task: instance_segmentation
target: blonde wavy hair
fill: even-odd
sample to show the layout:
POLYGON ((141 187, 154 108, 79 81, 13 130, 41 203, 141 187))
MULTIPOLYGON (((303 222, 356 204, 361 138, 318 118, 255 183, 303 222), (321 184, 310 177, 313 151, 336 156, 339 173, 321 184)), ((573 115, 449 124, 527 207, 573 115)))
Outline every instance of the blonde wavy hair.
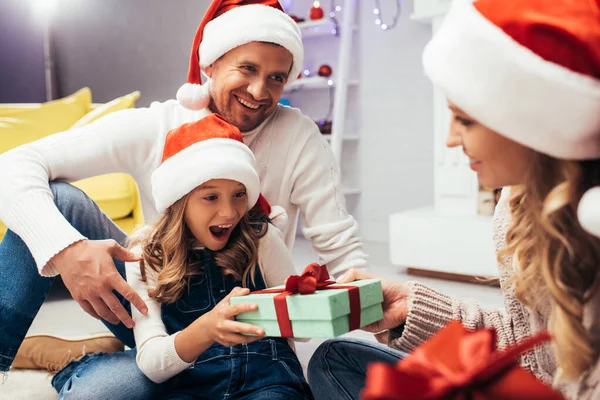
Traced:
POLYGON ((558 380, 577 380, 595 361, 597 355, 592 347, 591 339, 583 325, 583 307, 596 283, 600 266, 600 240, 584 231, 577 219, 577 208, 582 195, 590 188, 600 184, 600 160, 584 161, 571 161, 559 160, 536 152, 524 185, 512 188, 509 203, 512 221, 507 234, 507 246, 499 255, 499 261, 506 260, 505 256, 513 255, 513 276, 512 281, 515 285, 515 294, 522 303, 534 309, 543 307, 542 301, 547 303, 548 295, 552 300, 549 327, 554 336, 553 350, 559 367, 558 380))
MULTIPOLYGON (((193 276, 204 274, 203 266, 198 263, 190 263, 189 254, 198 243, 187 226, 184 215, 189 194, 170 206, 155 225, 144 226, 134 232, 128 240, 128 248, 141 247, 143 260, 140 264, 142 280, 146 282, 148 269, 157 272, 156 287, 149 289, 149 296, 162 303, 172 303, 178 300, 189 286, 190 281, 193 276)), ((258 242, 267 232, 268 217, 256 207, 246 213, 234 229, 226 246, 221 250, 214 253, 216 264, 223 270, 223 274, 233 276, 237 281, 241 281, 244 287, 248 286, 248 282, 254 283, 255 272, 258 262, 258 242)))

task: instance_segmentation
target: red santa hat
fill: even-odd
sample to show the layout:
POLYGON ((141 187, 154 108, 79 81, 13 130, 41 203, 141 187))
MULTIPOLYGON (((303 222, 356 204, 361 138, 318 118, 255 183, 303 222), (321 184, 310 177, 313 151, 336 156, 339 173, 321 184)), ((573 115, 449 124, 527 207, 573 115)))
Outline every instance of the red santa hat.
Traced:
POLYGON ((242 183, 246 189, 249 209, 256 206, 269 216, 275 226, 282 229, 287 225, 287 214, 283 208, 278 206, 271 207, 268 202, 260 193, 260 182, 253 153, 243 142, 243 138, 238 128, 232 125, 219 115, 211 114, 199 120, 182 125, 168 132, 165 141, 161 164, 151 175, 152 191, 157 211, 162 212, 196 188, 211 179, 229 179, 242 183))
POLYGON ((213 0, 199 26, 192 46, 188 76, 188 83, 183 85, 177 92, 177 99, 184 107, 194 110, 199 110, 207 107, 210 100, 209 87, 210 78, 205 84, 201 85, 201 69, 210 65, 230 50, 251 42, 267 42, 277 44, 287 49, 293 55, 293 62, 287 83, 293 82, 300 73, 303 62, 303 47, 300 29, 290 16, 284 13, 277 0, 213 0))
MULTIPOLYGON (((600 158, 600 0, 576 0, 568 1, 546 0, 478 0, 473 3, 467 0, 455 0, 452 8, 436 35, 426 47, 423 57, 425 71, 434 84, 440 87, 451 101, 481 123, 508 138, 542 153, 561 159, 583 160, 600 158)), ((579 206, 578 214, 582 226, 592 233, 600 236, 600 187, 585 194, 579 206)))

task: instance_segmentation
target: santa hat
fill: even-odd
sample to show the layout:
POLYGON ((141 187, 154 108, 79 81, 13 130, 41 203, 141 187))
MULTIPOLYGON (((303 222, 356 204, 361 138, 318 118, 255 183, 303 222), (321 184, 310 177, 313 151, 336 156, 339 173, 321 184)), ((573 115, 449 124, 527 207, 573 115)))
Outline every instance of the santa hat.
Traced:
MULTIPOLYGON (((507 138, 545 154, 562 159, 583 160, 600 158, 600 0, 559 1, 555 0, 478 0, 473 3, 467 0, 455 0, 452 8, 436 35, 426 47, 423 57, 425 71, 434 84, 440 87, 451 101, 478 121, 507 138)), ((579 220, 583 227, 595 235, 600 235, 600 188, 587 192, 578 207, 579 220)))
POLYGON ((272 207, 260 193, 260 182, 253 153, 244 143, 240 131, 217 114, 211 114, 195 122, 185 124, 168 132, 165 142, 161 164, 153 173, 151 179, 153 196, 157 210, 162 213, 170 206, 200 185, 212 179, 229 179, 242 183, 246 189, 249 209, 256 206, 272 219, 273 224, 283 230, 287 221, 287 215, 284 209, 278 206, 272 207))
POLYGON ((199 26, 192 46, 188 76, 188 83, 183 85, 177 92, 177 99, 184 107, 194 110, 199 110, 207 107, 210 100, 209 87, 210 78, 205 84, 201 85, 200 69, 209 66, 226 53, 235 48, 251 42, 265 42, 277 44, 288 50, 293 55, 293 62, 287 83, 293 82, 300 73, 303 62, 303 47, 300 29, 290 16, 284 13, 277 0, 213 0, 199 26))

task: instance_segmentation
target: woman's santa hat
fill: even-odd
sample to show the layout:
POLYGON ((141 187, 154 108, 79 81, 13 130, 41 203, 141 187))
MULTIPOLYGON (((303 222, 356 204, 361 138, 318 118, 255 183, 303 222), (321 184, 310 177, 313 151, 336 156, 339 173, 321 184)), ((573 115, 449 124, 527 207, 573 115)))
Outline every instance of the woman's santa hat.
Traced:
MULTIPOLYGON (((600 0, 574 0, 568 1, 546 0, 478 0, 473 3, 468 0, 455 0, 453 7, 435 36, 427 46, 423 56, 425 71, 434 84, 440 87, 451 101, 481 123, 508 138, 542 153, 561 159, 583 160, 600 158, 600 0)), ((600 187, 586 192, 580 203, 578 212, 581 225, 595 235, 600 235, 600 187)))
POLYGON ((188 83, 184 84, 177 92, 177 100, 185 107, 192 110, 199 110, 207 107, 210 100, 209 88, 211 79, 201 86, 201 70, 213 63, 230 50, 251 42, 265 42, 277 44, 288 50, 293 55, 293 62, 287 83, 293 82, 300 73, 303 62, 303 47, 300 29, 294 21, 284 12, 277 0, 213 0, 199 26, 192 46, 188 76, 188 83))
POLYGON ((161 164, 153 173, 151 179, 153 196, 157 210, 162 213, 177 201, 205 182, 215 179, 228 179, 242 183, 246 188, 249 210, 256 205, 272 218, 273 224, 282 229, 287 220, 287 216, 281 207, 271 207, 260 193, 260 182, 253 153, 244 143, 239 129, 229 123, 222 117, 216 114, 211 114, 195 122, 185 124, 168 132, 165 142, 161 164))

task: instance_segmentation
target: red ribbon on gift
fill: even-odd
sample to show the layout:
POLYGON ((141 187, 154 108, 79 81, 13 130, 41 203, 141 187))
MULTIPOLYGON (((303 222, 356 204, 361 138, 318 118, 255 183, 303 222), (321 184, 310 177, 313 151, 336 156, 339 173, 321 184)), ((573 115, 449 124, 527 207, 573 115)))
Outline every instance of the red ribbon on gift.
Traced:
POLYGON ((269 289, 251 292, 257 294, 280 293, 274 297, 274 302, 278 323, 282 337, 294 337, 292 326, 288 311, 286 297, 298 293, 303 295, 315 293, 316 290, 340 289, 347 289, 349 294, 350 306, 350 330, 354 330, 360 328, 360 312, 361 312, 359 287, 355 286, 340 286, 330 287, 337 282, 330 279, 326 266, 314 263, 307 266, 300 276, 296 275, 289 276, 285 284, 285 288, 277 289, 269 289))
POLYGON ((496 338, 495 331, 491 329, 472 331, 465 329, 459 321, 453 321, 404 359, 393 366, 383 363, 374 363, 368 366, 365 388, 362 393, 361 400, 439 400, 443 399, 458 400, 468 399, 479 400, 564 400, 563 396, 541 382, 533 375, 518 365, 517 360, 518 356, 538 344, 552 339, 548 333, 542 332, 502 351, 496 350, 496 338))

